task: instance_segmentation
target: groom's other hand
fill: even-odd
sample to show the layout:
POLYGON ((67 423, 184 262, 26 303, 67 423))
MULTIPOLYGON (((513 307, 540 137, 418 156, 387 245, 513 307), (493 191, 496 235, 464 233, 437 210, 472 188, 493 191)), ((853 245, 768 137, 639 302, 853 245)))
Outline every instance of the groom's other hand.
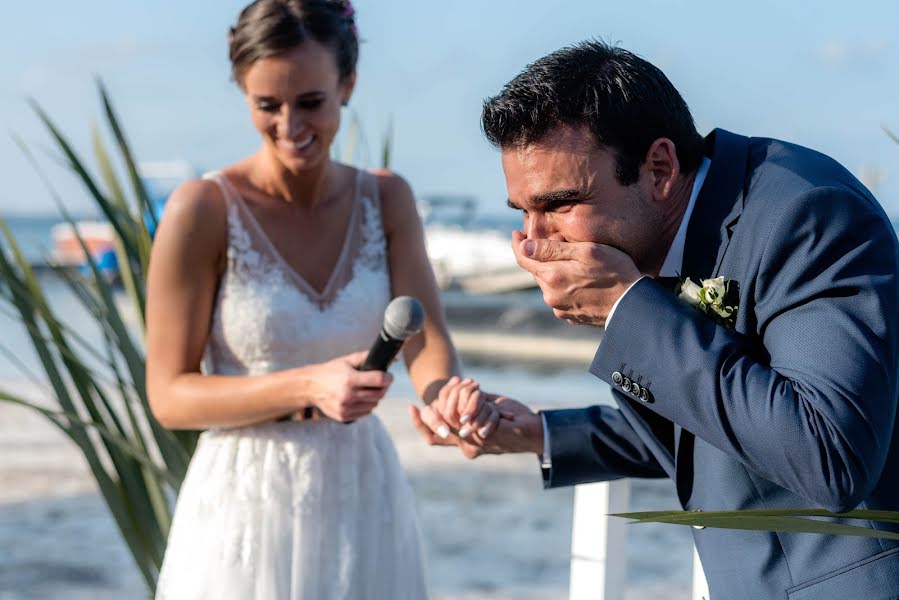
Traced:
POLYGON ((551 239, 527 239, 522 231, 513 231, 512 245, 518 264, 533 275, 543 294, 544 301, 553 311, 556 317, 570 323, 597 326, 604 326, 609 314, 616 302, 642 275, 630 256, 611 246, 590 242, 570 242, 551 239))

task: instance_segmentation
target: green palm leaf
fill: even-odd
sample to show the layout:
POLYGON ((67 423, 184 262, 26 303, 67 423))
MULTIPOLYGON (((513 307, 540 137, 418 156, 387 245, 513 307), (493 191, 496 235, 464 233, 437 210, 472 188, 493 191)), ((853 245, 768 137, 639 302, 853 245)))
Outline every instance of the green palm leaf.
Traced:
POLYGON ((130 199, 116 172, 113 161, 96 126, 92 133, 93 149, 100 176, 97 180, 59 129, 35 101, 30 104, 60 151, 65 165, 73 171, 114 230, 121 283, 131 303, 123 309, 120 293, 100 270, 60 198, 25 144, 16 137, 16 143, 35 167, 62 215, 74 231, 90 273, 86 278, 57 265, 49 265, 97 325, 102 343, 99 347, 79 333, 54 310, 52 302, 6 224, 0 218, 0 301, 21 321, 47 380, 42 386, 56 407, 0 390, 0 400, 38 413, 73 441, 84 456, 102 496, 151 592, 161 565, 173 509, 171 500, 180 486, 196 442, 197 432, 169 432, 152 417, 146 393, 145 360, 141 342, 144 334, 146 279, 151 242, 143 214, 151 212, 150 202, 124 134, 102 83, 97 83, 104 112, 131 186, 130 199), (123 310, 135 310, 137 326, 123 315, 123 310))
POLYGON ((873 521, 899 523, 899 512, 885 511, 858 510, 840 514, 831 513, 822 509, 774 509, 770 510, 696 511, 663 511, 619 513, 610 516, 633 519, 632 524, 655 523, 757 531, 774 531, 825 534, 899 540, 899 533, 827 520, 818 520, 818 518, 873 521))

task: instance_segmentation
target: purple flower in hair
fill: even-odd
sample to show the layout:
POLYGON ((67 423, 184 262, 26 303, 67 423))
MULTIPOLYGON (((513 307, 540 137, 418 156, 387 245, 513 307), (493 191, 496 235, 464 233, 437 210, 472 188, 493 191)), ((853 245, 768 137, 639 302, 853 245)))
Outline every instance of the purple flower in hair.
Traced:
POLYGON ((343 6, 342 16, 343 16, 350 21, 350 29, 354 36, 358 37, 358 32, 354 20, 355 10, 350 0, 342 0, 343 6))

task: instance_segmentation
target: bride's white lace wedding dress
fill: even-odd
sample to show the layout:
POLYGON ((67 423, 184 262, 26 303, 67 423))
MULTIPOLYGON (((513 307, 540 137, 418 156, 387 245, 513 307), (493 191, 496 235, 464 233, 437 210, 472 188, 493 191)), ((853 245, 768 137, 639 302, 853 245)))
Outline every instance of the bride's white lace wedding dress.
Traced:
MULTIPOLYGON (((399 463, 394 447, 379 419, 374 415, 346 424, 323 419, 204 431, 180 492, 156 595, 157 600, 341 600, 419 600, 426 597, 423 557, 411 489, 399 463)), ((379 330, 390 289, 376 177, 361 170, 357 176, 354 207, 341 255, 326 288, 318 293, 281 258, 231 183, 219 172, 205 176, 219 183, 227 202, 229 235, 227 269, 220 283, 204 360, 204 372, 229 375, 255 375, 325 361, 355 351, 367 349, 379 330)))

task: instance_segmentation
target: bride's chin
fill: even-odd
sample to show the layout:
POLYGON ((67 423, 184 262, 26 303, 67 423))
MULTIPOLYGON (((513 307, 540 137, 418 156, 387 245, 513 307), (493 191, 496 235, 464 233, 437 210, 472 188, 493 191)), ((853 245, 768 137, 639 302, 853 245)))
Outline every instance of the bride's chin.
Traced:
POLYGON ((285 156, 279 156, 279 161, 286 170, 293 175, 297 175, 320 166, 328 157, 318 153, 310 157, 305 157, 301 158, 285 156))

